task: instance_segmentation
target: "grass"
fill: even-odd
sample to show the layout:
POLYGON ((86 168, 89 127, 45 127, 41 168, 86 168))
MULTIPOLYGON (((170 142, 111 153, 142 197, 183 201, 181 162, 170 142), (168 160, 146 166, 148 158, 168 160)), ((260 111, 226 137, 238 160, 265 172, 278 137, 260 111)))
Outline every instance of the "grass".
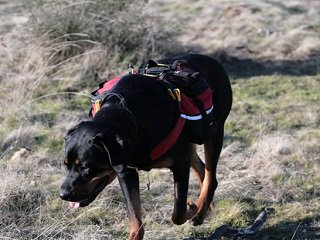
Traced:
POLYGON ((247 79, 238 79, 233 82, 234 98, 235 103, 231 115, 233 117, 226 125, 226 129, 237 134, 229 136, 231 139, 235 137, 245 139, 250 144, 257 138, 262 130, 265 134, 281 132, 281 131, 293 133, 306 126, 314 128, 316 130, 319 124, 319 108, 316 103, 320 101, 320 97, 319 93, 320 87, 320 81, 319 76, 309 77, 279 76, 267 76, 247 79), (236 116, 242 115, 241 119, 236 119, 236 116))
MULTIPOLYGON (((63 138, 68 128, 87 116, 90 103, 88 95, 102 79, 125 72, 128 61, 135 63, 150 54, 156 56, 186 48, 211 54, 222 50, 232 56, 251 57, 253 61, 273 64, 277 71, 261 71, 248 67, 248 74, 240 74, 243 70, 236 64, 231 71, 234 100, 233 108, 226 124, 225 142, 218 168, 219 185, 215 198, 215 206, 202 226, 194 227, 187 223, 180 226, 173 225, 170 219, 173 207, 173 185, 172 174, 167 170, 140 172, 143 221, 146 229, 145 239, 181 239, 188 236, 206 236, 223 223, 236 227, 245 227, 252 223, 263 207, 274 207, 275 211, 255 239, 317 239, 319 235, 320 219, 319 165, 320 133, 319 128, 320 74, 283 74, 281 66, 300 69, 302 62, 294 62, 298 58, 304 59, 315 72, 319 70, 314 53, 319 51, 319 45, 310 39, 319 35, 318 20, 313 16, 317 3, 312 1, 307 6, 301 1, 296 1, 294 5, 272 1, 218 1, 209 5, 204 1, 186 1, 182 8, 179 2, 168 0, 162 6, 157 0, 147 4, 137 1, 116 6, 110 1, 112 8, 108 9, 105 1, 85 1, 68 5, 69 1, 58 1, 54 3, 45 0, 35 1, 26 1, 33 17, 26 25, 15 24, 14 18, 1 34, 0 57, 1 106, 0 119, 0 239, 127 239, 128 225, 125 204, 118 184, 114 182, 88 207, 77 210, 69 209, 66 203, 59 199, 58 192, 64 173, 62 165, 63 138), (142 7, 143 10, 127 14, 127 9, 142 7), (168 26, 174 28, 175 34, 171 35, 168 26), (138 24, 148 20, 146 25, 138 24), (104 16, 114 16, 113 20, 104 16), (183 46, 177 47, 178 41, 183 46)), ((20 5, 15 9, 13 1, 0 1, 0 10, 6 11, 8 20, 13 9, 23 11, 20 5)), ((191 173, 189 199, 196 200, 199 193, 196 177, 191 173)), ((23 15, 31 13, 18 12, 23 15)))

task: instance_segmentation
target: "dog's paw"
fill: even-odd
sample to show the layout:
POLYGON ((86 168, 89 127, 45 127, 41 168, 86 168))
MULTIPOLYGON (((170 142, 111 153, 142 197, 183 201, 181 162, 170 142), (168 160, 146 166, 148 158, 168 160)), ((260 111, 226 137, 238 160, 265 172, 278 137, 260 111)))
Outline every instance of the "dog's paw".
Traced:
POLYGON ((201 215, 203 214, 195 214, 190 221, 192 225, 197 226, 202 224, 204 220, 204 216, 201 215))
POLYGON ((185 216, 182 217, 182 216, 179 217, 175 215, 173 215, 172 218, 173 223, 177 225, 181 225, 185 223, 187 220, 185 216))
POLYGON ((196 206, 195 212, 191 218, 189 218, 189 220, 194 226, 201 225, 203 223, 208 211, 212 210, 211 209, 210 204, 206 204, 206 203, 199 202, 198 205, 197 205, 193 203, 194 206, 192 207, 196 206))
POLYGON ((197 210, 197 205, 192 201, 188 201, 187 204, 187 218, 188 220, 192 219, 195 214, 196 214, 197 210))

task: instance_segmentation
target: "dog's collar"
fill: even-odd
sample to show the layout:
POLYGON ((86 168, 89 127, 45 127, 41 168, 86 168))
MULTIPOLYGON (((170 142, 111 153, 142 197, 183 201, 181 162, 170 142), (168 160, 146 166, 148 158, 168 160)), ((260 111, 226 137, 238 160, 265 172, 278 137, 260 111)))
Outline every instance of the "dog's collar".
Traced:
MULTIPOLYGON (((108 157, 110 166, 112 167, 112 162, 110 152, 106 145, 102 142, 99 142, 101 145, 104 151, 108 157)), ((128 165, 127 164, 126 169, 130 170, 134 170, 134 171, 138 172, 138 168, 137 167, 133 167, 133 166, 128 165)))

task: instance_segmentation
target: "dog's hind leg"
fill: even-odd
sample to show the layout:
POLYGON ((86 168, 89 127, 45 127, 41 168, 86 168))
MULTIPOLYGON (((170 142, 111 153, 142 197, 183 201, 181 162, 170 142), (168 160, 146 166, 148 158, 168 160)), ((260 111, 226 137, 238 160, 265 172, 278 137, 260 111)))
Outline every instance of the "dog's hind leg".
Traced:
POLYGON ((200 187, 201 188, 202 188, 202 184, 204 179, 205 173, 205 165, 197 153, 195 147, 194 150, 191 156, 191 167, 193 170, 198 179, 198 180, 200 187))
MULTIPOLYGON (((191 167, 197 177, 200 188, 201 190, 203 183, 203 182, 205 175, 205 165, 204 163, 199 156, 196 151, 196 150, 195 146, 191 155, 191 167)), ((197 205, 191 200, 187 202, 188 209, 187 212, 187 218, 190 219, 194 216, 197 210, 197 205)))
POLYGON ((217 166, 218 161, 222 147, 223 139, 223 127, 219 127, 214 137, 210 139, 204 144, 205 156, 205 175, 199 198, 197 202, 197 208, 194 215, 191 220, 194 225, 198 225, 202 224, 205 217, 212 201, 216 189, 218 184, 216 176, 216 172, 217 166))

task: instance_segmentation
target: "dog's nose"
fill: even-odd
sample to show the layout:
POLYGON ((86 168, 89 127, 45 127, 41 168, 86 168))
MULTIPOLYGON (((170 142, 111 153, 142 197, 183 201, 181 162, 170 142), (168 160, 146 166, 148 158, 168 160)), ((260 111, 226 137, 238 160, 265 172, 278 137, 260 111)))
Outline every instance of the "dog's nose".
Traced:
POLYGON ((71 191, 65 188, 61 188, 60 191, 59 195, 61 199, 65 200, 69 200, 71 196, 71 191))

